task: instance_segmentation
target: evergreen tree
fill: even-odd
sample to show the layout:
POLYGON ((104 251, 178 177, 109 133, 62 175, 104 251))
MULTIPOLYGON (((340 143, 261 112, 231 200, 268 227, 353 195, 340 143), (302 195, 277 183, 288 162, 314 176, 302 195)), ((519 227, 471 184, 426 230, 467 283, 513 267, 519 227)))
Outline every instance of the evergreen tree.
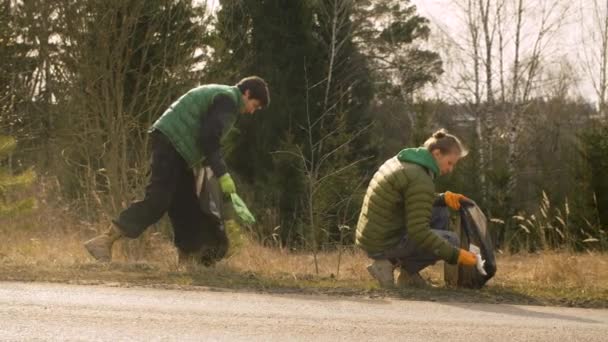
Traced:
MULTIPOLYGON (((318 55, 319 47, 313 36, 313 12, 309 1, 235 1, 220 1, 222 8, 217 15, 216 36, 213 40, 216 53, 214 62, 210 68, 210 74, 216 82, 234 83, 238 78, 252 74, 260 75, 268 82, 271 92, 271 106, 253 118, 242 117, 237 125, 239 134, 233 138, 234 146, 233 151, 228 157, 228 164, 242 179, 251 185, 255 195, 255 202, 261 207, 273 207, 280 211, 284 224, 289 218, 293 219, 301 205, 300 195, 303 191, 302 176, 297 173, 296 166, 292 163, 274 158, 271 153, 280 149, 289 134, 295 144, 301 143, 303 135, 299 128, 305 121, 306 111, 317 112, 315 108, 320 102, 320 91, 313 90, 307 99, 306 76, 312 82, 322 70, 318 55), (279 192, 273 189, 286 189, 279 192)), ((284 231, 286 235, 292 234, 284 231)))
POLYGON ((16 175, 13 174, 9 163, 5 162, 16 147, 16 142, 14 138, 5 136, 0 136, 0 167, 0 195, 0 217, 12 216, 34 208, 36 203, 33 198, 20 199, 15 192, 16 189, 23 189, 32 183, 35 178, 35 174, 31 169, 16 175))
MULTIPOLYGON (((242 118, 238 125, 239 131, 229 163, 244 180, 252 184, 257 203, 264 207, 276 207, 281 214, 284 237, 302 234, 293 232, 298 222, 309 221, 303 213, 309 205, 305 199, 308 189, 305 185, 307 179, 298 161, 274 151, 299 149, 307 160, 317 160, 345 142, 353 133, 370 123, 368 108, 371 97, 371 80, 365 59, 358 51, 352 40, 354 29, 350 18, 353 1, 290 1, 274 0, 261 2, 239 1, 221 1, 222 8, 218 14, 217 35, 212 41, 216 44, 216 54, 210 75, 227 82, 248 74, 258 74, 268 81, 271 91, 271 106, 254 118, 242 118), (338 19, 341 23, 337 29, 332 27, 333 19, 338 19), (315 123, 310 128, 307 123, 315 123)), ((328 158, 325 169, 319 172, 324 175, 369 151, 366 136, 362 135, 352 142, 351 149, 344 149, 328 158)), ((328 181, 321 203, 335 203, 328 194, 341 192, 328 181)), ((336 210, 330 210, 328 204, 316 209, 336 216, 336 210)))
POLYGON ((605 171, 608 170, 608 127, 605 125, 599 125, 599 126, 586 132, 582 135, 583 151, 585 157, 587 161, 591 177, 590 181, 595 201, 591 204, 595 207, 599 216, 599 220, 602 227, 608 227, 608 173, 605 171))
POLYGON ((415 14, 415 7, 392 2, 388 5, 375 4, 371 7, 354 0, 240 1, 219 1, 222 7, 217 16, 216 33, 212 40, 215 52, 209 75, 216 82, 233 82, 240 76, 257 73, 268 81, 272 95, 271 106, 257 117, 240 119, 238 136, 233 139, 235 145, 228 162, 243 180, 252 185, 254 200, 259 206, 279 208, 284 236, 304 235, 310 237, 311 233, 322 242, 339 235, 338 225, 355 225, 366 177, 370 176, 378 165, 376 141, 368 127, 376 118, 371 108, 374 97, 386 98, 386 93, 409 94, 435 79, 441 72, 441 62, 435 53, 412 47, 412 43, 428 36, 428 22, 415 14), (385 26, 375 25, 379 17, 389 20, 385 26), (291 156, 279 153, 274 151, 288 151, 291 156), (391 65, 382 64, 389 60, 391 65))
MULTIPOLYGON (((397 121, 404 117, 409 123, 400 134, 399 140, 405 145, 420 144, 430 133, 430 127, 425 127, 426 118, 419 118, 413 105, 415 92, 427 85, 436 82, 443 71, 441 58, 438 53, 422 48, 430 33, 429 20, 417 14, 416 7, 409 1, 399 1, 395 0, 371 2, 363 0, 359 0, 356 13, 358 24, 357 41, 361 50, 370 60, 375 79, 379 81, 375 83, 377 88, 375 92, 380 102, 396 102, 401 109, 398 113, 390 113, 386 118, 398 116, 397 121)), ((394 122, 381 123, 381 127, 391 126, 394 122)), ((378 143, 384 145, 382 140, 378 143)))

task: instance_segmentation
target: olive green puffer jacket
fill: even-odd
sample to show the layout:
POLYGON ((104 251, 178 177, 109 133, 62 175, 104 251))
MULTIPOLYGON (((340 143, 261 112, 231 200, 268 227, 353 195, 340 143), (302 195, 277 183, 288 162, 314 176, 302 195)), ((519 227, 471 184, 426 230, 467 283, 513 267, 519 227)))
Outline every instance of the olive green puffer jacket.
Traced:
POLYGON ((421 248, 431 252, 447 262, 453 264, 457 262, 459 250, 429 230, 432 207, 435 200, 435 192, 434 179, 438 174, 439 170, 434 158, 426 148, 412 148, 403 150, 396 156, 386 161, 375 174, 368 187, 363 203, 357 226, 356 237, 356 244, 369 253, 379 253, 396 246, 407 231, 407 235, 421 248))

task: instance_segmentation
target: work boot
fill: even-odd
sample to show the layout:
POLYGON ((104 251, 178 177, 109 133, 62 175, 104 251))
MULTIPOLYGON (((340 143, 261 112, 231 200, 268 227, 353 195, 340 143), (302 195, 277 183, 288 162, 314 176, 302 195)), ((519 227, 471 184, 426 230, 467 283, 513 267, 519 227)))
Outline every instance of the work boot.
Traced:
POLYGON ((192 272, 198 272, 201 267, 209 267, 213 265, 213 263, 206 262, 206 261, 201 255, 200 251, 190 252, 185 252, 177 248, 178 254, 178 262, 177 269, 181 271, 192 272))
POLYGON ((374 262, 367 267, 367 269, 371 276, 375 279, 380 283, 381 287, 394 287, 394 277, 393 273, 395 266, 387 260, 374 260, 374 262))
POLYGON ((190 266, 194 264, 195 260, 195 255, 190 253, 185 252, 178 248, 178 266, 182 267, 183 266, 190 266))
POLYGON ((84 243, 85 247, 92 257, 93 256, 97 261, 104 262, 110 262, 112 255, 112 247, 114 242, 123 236, 122 232, 116 227, 113 224, 106 232, 84 243))
POLYGON ((429 284, 422 278, 418 272, 413 274, 409 274, 406 270, 402 268, 399 275, 397 279, 397 286, 402 288, 409 287, 413 287, 422 288, 429 287, 429 284))

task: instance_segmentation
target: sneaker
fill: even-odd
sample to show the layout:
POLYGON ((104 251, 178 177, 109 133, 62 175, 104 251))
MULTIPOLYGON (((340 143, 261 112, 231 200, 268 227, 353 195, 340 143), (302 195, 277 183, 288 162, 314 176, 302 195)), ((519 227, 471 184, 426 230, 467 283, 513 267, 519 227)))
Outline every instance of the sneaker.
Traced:
POLYGON ((395 267, 387 260, 376 260, 366 268, 371 276, 379 282, 382 287, 394 287, 394 277, 393 272, 395 267))
POLYGON ((122 237, 122 233, 115 226, 111 226, 108 231, 84 243, 84 247, 86 248, 90 255, 94 257, 97 261, 104 262, 110 262, 112 255, 112 249, 113 243, 121 237, 122 237))
POLYGON ((431 286, 422 278, 418 272, 413 274, 409 274, 405 269, 401 269, 397 281, 397 287, 412 287, 423 288, 431 286))

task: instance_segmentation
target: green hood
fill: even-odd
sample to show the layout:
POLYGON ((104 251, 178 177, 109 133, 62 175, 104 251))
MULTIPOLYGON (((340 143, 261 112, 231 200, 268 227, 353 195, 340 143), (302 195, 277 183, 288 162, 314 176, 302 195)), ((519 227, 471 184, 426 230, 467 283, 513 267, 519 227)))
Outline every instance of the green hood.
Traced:
POLYGON ((408 162, 417 164, 422 166, 432 171, 436 178, 439 174, 439 168, 433 156, 427 149, 423 147, 417 148, 407 148, 400 151, 396 158, 402 162, 408 162))

